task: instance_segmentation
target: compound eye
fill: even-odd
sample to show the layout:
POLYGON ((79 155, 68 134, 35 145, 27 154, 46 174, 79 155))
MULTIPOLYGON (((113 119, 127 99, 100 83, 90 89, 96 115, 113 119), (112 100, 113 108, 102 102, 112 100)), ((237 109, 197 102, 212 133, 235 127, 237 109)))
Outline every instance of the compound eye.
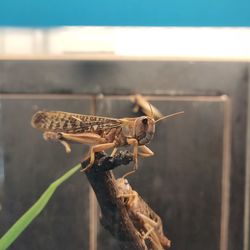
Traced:
POLYGON ((146 119, 145 117, 143 120, 142 118, 142 123, 145 125, 147 125, 148 121, 147 117, 146 119))

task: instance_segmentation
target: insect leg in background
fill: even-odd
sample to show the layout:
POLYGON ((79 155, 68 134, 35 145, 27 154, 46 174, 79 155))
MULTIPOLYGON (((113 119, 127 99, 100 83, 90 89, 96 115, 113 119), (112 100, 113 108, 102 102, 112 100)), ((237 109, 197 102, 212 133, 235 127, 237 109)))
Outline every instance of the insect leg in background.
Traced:
POLYGON ((131 96, 131 100, 135 105, 133 109, 134 112, 136 113, 140 110, 146 115, 151 117, 155 119, 156 120, 163 117, 163 114, 153 105, 148 102, 142 95, 138 94, 131 96))
POLYGON ((134 225, 140 234, 143 240, 149 239, 151 243, 154 250, 167 249, 171 246, 170 240, 164 235, 162 221, 161 219, 149 206, 136 191, 132 189, 126 178, 120 178, 116 180, 118 196, 116 197, 122 199, 123 202, 134 225))

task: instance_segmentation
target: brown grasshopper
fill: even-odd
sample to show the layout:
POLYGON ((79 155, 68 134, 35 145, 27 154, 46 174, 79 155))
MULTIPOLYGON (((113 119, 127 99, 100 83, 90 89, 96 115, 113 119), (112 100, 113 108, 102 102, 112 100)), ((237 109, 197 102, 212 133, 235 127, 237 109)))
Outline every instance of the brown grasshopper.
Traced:
POLYGON ((144 146, 151 141, 155 132, 155 124, 160 120, 183 113, 183 112, 175 113, 161 118, 155 121, 152 113, 152 117, 148 116, 144 116, 133 118, 120 118, 122 119, 111 118, 89 115, 85 115, 56 111, 39 111, 33 115, 31 123, 33 127, 44 131, 43 136, 45 140, 58 141, 64 145, 66 152, 70 152, 71 150, 69 143, 78 143, 91 145, 90 152, 90 164, 82 171, 84 171, 91 167, 95 160, 95 153, 112 148, 114 149, 112 154, 113 156, 118 147, 133 145, 134 165, 133 172, 138 168, 138 155, 145 157, 153 156, 154 154, 148 147, 144 146))
POLYGON ((131 100, 135 105, 133 109, 134 112, 138 112, 140 109, 145 115, 152 116, 153 113, 154 118, 160 119, 159 118, 163 117, 163 116, 159 110, 155 107, 152 105, 150 105, 148 101, 142 95, 138 94, 137 94, 130 97, 131 100), (150 110, 149 108, 150 106, 150 110))
POLYGON ((120 178, 116 180, 118 194, 117 198, 121 198, 135 227, 138 231, 144 241, 147 239, 150 241, 151 249, 156 250, 167 249, 171 247, 171 242, 164 234, 163 230, 162 221, 160 217, 155 213, 136 191, 134 191, 128 182, 126 178, 120 178))

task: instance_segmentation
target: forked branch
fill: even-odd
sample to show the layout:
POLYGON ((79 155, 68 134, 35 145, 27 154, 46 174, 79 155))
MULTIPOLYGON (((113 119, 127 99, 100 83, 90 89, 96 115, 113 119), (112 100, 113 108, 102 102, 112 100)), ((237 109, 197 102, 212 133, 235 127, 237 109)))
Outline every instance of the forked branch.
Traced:
MULTIPOLYGON (((123 203, 121 199, 118 199, 118 191, 116 185, 116 181, 113 174, 110 170, 115 168, 121 165, 125 165, 133 160, 133 156, 130 152, 124 151, 126 152, 120 152, 113 157, 110 157, 103 153, 97 153, 95 158, 95 162, 93 166, 85 173, 94 191, 101 210, 102 215, 101 219, 101 223, 113 236, 119 240, 121 250, 122 249, 129 249, 142 250, 147 249, 143 239, 140 236, 133 224, 123 203)), ((82 163, 83 168, 87 166, 89 162, 89 159, 82 163)))
MULTIPOLYGON (((86 173, 88 179, 95 193, 102 212, 101 224, 117 239, 119 240, 121 249, 150 249, 159 250, 168 249, 170 246, 170 242, 163 232, 163 227, 161 219, 138 194, 137 192, 132 189, 127 180, 123 178, 115 179, 111 170, 121 165, 126 165, 131 161, 133 161, 133 154, 127 151, 119 151, 113 158, 101 152, 96 154, 94 165, 86 173)), ((83 168, 89 164, 89 159, 83 162, 83 168)))

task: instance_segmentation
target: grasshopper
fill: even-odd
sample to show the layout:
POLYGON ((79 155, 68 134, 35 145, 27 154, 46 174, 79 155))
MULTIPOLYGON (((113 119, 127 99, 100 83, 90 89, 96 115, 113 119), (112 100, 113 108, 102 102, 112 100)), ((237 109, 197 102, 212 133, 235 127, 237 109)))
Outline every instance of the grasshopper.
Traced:
POLYGON ((155 124, 160 120, 183 113, 183 112, 175 113, 161 118, 157 120, 154 120, 153 116, 144 116, 133 118, 124 118, 118 119, 98 116, 77 114, 59 111, 39 111, 33 115, 31 123, 33 127, 43 131, 43 136, 46 141, 57 141, 63 144, 67 152, 71 151, 69 143, 77 143, 90 145, 90 161, 88 166, 82 171, 85 171, 91 167, 95 160, 95 153, 113 148, 112 156, 114 155, 118 147, 133 145, 134 164, 133 171, 129 172, 130 173, 135 172, 138 167, 138 155, 145 157, 153 156, 155 154, 146 146, 152 139, 155 132, 155 124))
POLYGON ((135 105, 133 109, 134 112, 138 112, 140 109, 145 115, 152 116, 153 113, 154 118, 160 119, 159 118, 163 117, 163 116, 159 110, 148 102, 142 95, 138 94, 137 94, 130 97, 131 100, 135 105))
POLYGON ((151 248, 154 250, 168 249, 171 245, 171 241, 164 235, 162 223, 161 219, 149 206, 136 191, 134 191, 126 179, 123 177, 116 180, 117 191, 118 193, 117 198, 121 198, 128 212, 129 216, 133 222, 141 237, 145 241, 147 238, 151 244, 151 248))

